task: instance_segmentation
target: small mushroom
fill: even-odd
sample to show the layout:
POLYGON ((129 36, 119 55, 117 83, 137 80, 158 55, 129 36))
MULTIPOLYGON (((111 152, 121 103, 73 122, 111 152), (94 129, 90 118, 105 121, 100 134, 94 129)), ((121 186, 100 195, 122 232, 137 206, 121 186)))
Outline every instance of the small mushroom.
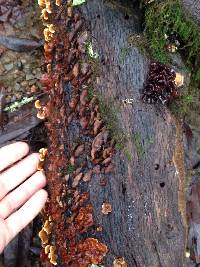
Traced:
POLYGON ((53 32, 52 34, 49 30, 49 28, 45 28, 43 32, 44 33, 45 41, 49 42, 53 36, 53 32))
POLYGON ((37 170, 40 171, 44 171, 43 164, 40 160, 37 165, 37 170))
POLYGON ((83 175, 83 173, 78 173, 80 174, 76 175, 73 181, 72 186, 74 188, 77 186, 83 175))
POLYGON ((51 5, 50 1, 46 1, 46 9, 49 14, 53 13, 52 12, 51 5))
POLYGON ((73 15, 73 9, 70 5, 67 9, 67 16, 71 18, 73 15))
POLYGON ((55 252, 56 252, 56 247, 54 246, 50 246, 50 251, 48 255, 49 260, 50 258, 50 263, 54 264, 52 265, 57 265, 57 256, 55 252))
POLYGON ((79 63, 76 63, 73 68, 72 71, 73 74, 76 78, 79 74, 79 67, 80 69, 79 63))
POLYGON ((36 100, 35 103, 35 108, 37 109, 41 109, 42 107, 40 100, 36 100))
POLYGON ((107 215, 112 212, 112 205, 110 203, 106 202, 102 204, 102 213, 106 215, 107 215))
POLYGON ((46 156, 48 152, 47 148, 41 148, 39 151, 39 153, 43 155, 44 158, 46 156))
POLYGON ((48 13, 46 8, 44 8, 41 13, 41 19, 48 20, 49 18, 49 13, 48 13))
POLYGON ((48 235, 50 235, 52 231, 52 228, 53 224, 48 221, 50 220, 46 220, 44 224, 43 229, 48 235))
POLYGON ((55 31, 55 26, 52 24, 48 24, 47 26, 48 28, 50 33, 55 33, 56 29, 55 31))
POLYGON ((95 157, 96 152, 100 150, 103 144, 104 138, 104 133, 103 131, 101 132, 97 135, 93 141, 92 145, 91 156, 94 161, 95 157))
POLYGON ((39 110, 37 114, 37 118, 41 120, 44 120, 46 118, 46 114, 45 114, 44 110, 39 110))
POLYGON ((77 175, 81 172, 82 168, 83 167, 79 167, 79 169, 78 167, 74 173, 74 175, 77 175))
POLYGON ((44 231, 43 227, 42 229, 39 233, 38 235, 42 242, 42 244, 47 244, 48 242, 48 234, 44 231))
POLYGON ((113 263, 113 267, 128 267, 128 266, 126 262, 124 257, 120 258, 115 258, 115 259, 113 263))
POLYGON ((89 170, 83 177, 83 181, 85 182, 89 182, 91 179, 93 171, 91 170, 89 170))
POLYGON ((85 99, 88 93, 86 89, 84 89, 81 93, 80 97, 80 101, 81 105, 85 105, 84 106, 86 105, 86 100, 85 99))
POLYGON ((102 120, 96 119, 94 123, 94 134, 96 135, 98 132, 102 124, 102 120))
POLYGON ((110 163, 112 159, 113 158, 109 157, 105 159, 102 163, 104 165, 106 165, 110 163))
POLYGON ((50 73, 52 69, 51 66, 51 64, 47 64, 47 72, 50 73))
POLYGON ((77 157, 78 157, 83 153, 84 149, 84 144, 80 145, 76 148, 76 149, 74 153, 74 156, 77 157))
POLYGON ((38 0, 38 5, 41 7, 45 7, 46 3, 46 1, 44 0, 38 0))
POLYGON ((61 5, 61 0, 56 0, 56 5, 59 6, 61 5))
POLYGON ((50 245, 46 245, 44 249, 46 255, 47 254, 48 254, 50 250, 50 245))
POLYGON ((69 161, 72 166, 76 165, 75 164, 75 158, 76 157, 72 156, 69 161))

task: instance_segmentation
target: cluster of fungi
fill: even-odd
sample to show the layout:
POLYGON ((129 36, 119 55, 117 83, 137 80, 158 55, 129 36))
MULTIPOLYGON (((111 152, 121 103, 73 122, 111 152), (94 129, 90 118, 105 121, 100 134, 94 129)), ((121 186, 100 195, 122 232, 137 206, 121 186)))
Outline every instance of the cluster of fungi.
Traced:
POLYGON ((178 89, 179 86, 183 85, 183 76, 178 73, 177 73, 171 68, 165 65, 158 63, 154 62, 150 64, 150 67, 146 83, 143 91, 143 95, 142 98, 144 102, 151 104, 160 102, 160 103, 164 104, 168 104, 173 100, 179 96, 178 89))
MULTIPOLYGON (((101 116, 97 96, 90 97, 88 92, 92 79, 92 68, 87 60, 86 45, 88 35, 83 18, 79 14, 74 12, 71 1, 63 5, 57 0, 53 3, 48 0, 37 0, 42 10, 42 17, 45 28, 44 33, 46 41, 44 47, 45 61, 47 68, 41 79, 43 90, 48 96, 48 100, 44 104, 37 100, 34 104, 38 111, 38 118, 43 119, 48 133, 48 148, 40 150, 40 162, 38 166, 39 170, 44 170, 47 177, 49 198, 42 213, 43 219, 43 225, 39 235, 41 239, 43 249, 41 253, 41 259, 44 266, 61 265, 61 266, 84 267, 101 264, 108 251, 108 247, 95 237, 97 231, 102 231, 102 227, 96 227, 94 218, 93 209, 85 186, 96 174, 109 175, 113 170, 112 158, 114 151, 114 144, 110 135, 104 124, 101 116)), ((106 215, 112 211, 111 204, 107 203, 103 207, 106 215)), ((98 186, 103 186, 100 182, 98 186)))

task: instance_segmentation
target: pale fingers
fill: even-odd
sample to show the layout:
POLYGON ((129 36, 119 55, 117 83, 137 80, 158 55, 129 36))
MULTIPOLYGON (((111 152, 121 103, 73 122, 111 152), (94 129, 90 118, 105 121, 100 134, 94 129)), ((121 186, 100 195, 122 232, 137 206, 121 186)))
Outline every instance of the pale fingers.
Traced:
POLYGON ((34 173, 35 173, 37 169, 37 165, 39 158, 38 154, 35 153, 28 156, 24 159, 12 167, 8 169, 1 174, 0 175, 0 200, 10 191, 12 190, 19 185, 34 173))
POLYGON ((5 146, 0 149, 0 171, 4 170, 5 169, 22 158, 28 154, 29 150, 29 148, 27 144, 23 142, 18 142, 5 146))
POLYGON ((0 202, 0 217, 4 219, 6 218, 17 209, 23 205, 31 196, 46 185, 46 180, 45 176, 41 171, 40 173, 39 171, 34 174, 17 188, 13 191, 4 197, 0 202))
POLYGON ((45 190, 41 189, 32 196, 21 208, 5 220, 6 227, 7 231, 6 240, 6 244, 8 244, 17 234, 35 218, 44 206, 47 199, 47 193, 45 190))

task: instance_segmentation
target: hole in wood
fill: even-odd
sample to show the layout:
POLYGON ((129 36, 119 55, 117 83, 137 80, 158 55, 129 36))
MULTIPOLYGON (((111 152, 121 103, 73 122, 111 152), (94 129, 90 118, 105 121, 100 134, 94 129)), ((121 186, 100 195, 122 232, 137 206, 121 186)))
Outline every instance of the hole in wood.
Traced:
POLYGON ((122 194, 125 195, 126 191, 126 187, 124 183, 122 183, 122 194))
POLYGON ((158 165, 160 164, 155 164, 155 170, 158 170, 160 166, 158 165))
POLYGON ((129 19, 129 15, 127 14, 126 13, 124 17, 127 21, 129 19))
POLYGON ((165 182, 161 182, 160 185, 161 188, 164 188, 165 184, 165 182))
POLYGON ((101 61, 102 65, 106 65, 105 58, 101 58, 103 59, 101 61))
POLYGON ((97 18, 100 19, 100 15, 98 13, 97 18))

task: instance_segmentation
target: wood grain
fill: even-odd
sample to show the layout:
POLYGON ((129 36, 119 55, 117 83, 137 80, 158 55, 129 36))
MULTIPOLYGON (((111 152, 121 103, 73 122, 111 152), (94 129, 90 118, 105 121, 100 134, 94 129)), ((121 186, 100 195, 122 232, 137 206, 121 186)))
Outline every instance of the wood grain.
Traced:
POLYGON ((129 267, 169 267, 173 266, 180 267, 184 266, 185 233, 182 218, 179 212, 178 195, 180 177, 172 160, 175 152, 176 136, 176 125, 168 111, 163 107, 156 107, 142 103, 140 94, 148 69, 148 60, 140 54, 137 48, 128 46, 127 39, 129 35, 141 32, 142 26, 139 17, 139 11, 135 10, 131 16, 125 18, 123 13, 113 8, 104 1, 88 0, 86 5, 81 6, 81 11, 89 25, 92 33, 94 50, 99 53, 99 61, 103 62, 96 83, 96 89, 104 98, 108 105, 114 104, 120 108, 118 116, 120 126, 128 137, 127 147, 132 156, 130 161, 121 151, 115 155, 115 172, 107 176, 108 182, 104 188, 99 185, 99 175, 92 179, 88 186, 91 201, 95 208, 95 214, 97 223, 103 226, 103 232, 98 236, 109 246, 109 253, 106 259, 105 266, 112 266, 115 257, 125 257, 129 267), (101 213, 101 204, 106 201, 112 204, 112 213, 106 216, 101 213), (134 99, 133 105, 122 106, 122 100, 128 98, 134 99), (122 62, 121 57, 122 51, 128 51, 122 62))

